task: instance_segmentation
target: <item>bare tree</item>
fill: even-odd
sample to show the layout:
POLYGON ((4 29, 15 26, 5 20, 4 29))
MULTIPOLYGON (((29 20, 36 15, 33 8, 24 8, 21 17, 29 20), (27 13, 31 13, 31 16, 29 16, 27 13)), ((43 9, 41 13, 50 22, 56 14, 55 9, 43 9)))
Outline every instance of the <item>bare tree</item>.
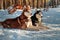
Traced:
POLYGON ((41 0, 37 0, 37 8, 40 8, 41 2, 41 0))
POLYGON ((3 9, 3 0, 0 0, 0 9, 3 9))

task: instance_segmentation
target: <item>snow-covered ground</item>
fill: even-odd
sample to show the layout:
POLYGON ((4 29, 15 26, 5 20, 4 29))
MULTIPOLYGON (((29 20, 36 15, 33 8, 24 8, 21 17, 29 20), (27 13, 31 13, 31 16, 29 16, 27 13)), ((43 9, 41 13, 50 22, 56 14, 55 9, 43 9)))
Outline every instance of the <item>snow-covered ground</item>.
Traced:
POLYGON ((23 30, 11 29, 0 29, 0 40, 60 40, 60 30, 49 30, 41 31, 43 30, 39 31, 29 31, 23 30))
MULTIPOLYGON (((60 40, 60 8, 48 8, 50 9, 46 12, 47 11, 42 11, 43 13, 42 24, 46 26, 52 28, 48 30, 47 30, 33 31, 24 30, 12 29, 5 29, 1 28, 0 31, 0 40, 60 40)), ((36 10, 31 11, 33 12, 34 15, 34 11, 36 10)), ((19 12, 20 12, 20 11, 19 10, 19 12)), ((2 13, 1 12, 1 14, 2 14, 2 13)), ((8 13, 7 12, 7 14, 8 14, 8 13)), ((2 16, 1 15, 1 17, 2 17, 2 16)), ((15 16, 14 15, 14 17, 15 17, 15 16)), ((1 20, 1 19, 0 18, 0 20, 1 20)))

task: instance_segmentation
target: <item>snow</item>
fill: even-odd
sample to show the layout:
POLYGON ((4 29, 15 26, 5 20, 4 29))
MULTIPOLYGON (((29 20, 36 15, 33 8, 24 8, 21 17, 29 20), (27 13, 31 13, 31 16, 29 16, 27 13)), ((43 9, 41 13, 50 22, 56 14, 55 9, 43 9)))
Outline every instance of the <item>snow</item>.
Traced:
POLYGON ((0 11, 0 22, 4 21, 9 18, 9 19, 12 18, 10 19, 15 18, 21 15, 22 11, 20 10, 21 11, 15 10, 17 11, 12 14, 8 14, 8 11, 6 10, 2 11, 0 11))
POLYGON ((48 40, 48 38, 52 39, 53 40, 57 39, 60 40, 58 39, 60 34, 59 35, 60 31, 60 30, 56 31, 58 30, 54 30, 42 31, 28 31, 24 30, 12 29, 0 29, 1 30, 0 33, 0 39, 3 40, 48 40))

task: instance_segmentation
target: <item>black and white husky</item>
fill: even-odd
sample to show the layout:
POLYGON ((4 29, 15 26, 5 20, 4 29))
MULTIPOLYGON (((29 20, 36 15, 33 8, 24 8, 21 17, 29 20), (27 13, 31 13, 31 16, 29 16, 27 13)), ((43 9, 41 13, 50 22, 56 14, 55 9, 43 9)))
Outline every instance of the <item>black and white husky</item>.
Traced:
POLYGON ((49 28, 42 25, 42 19, 41 21, 43 14, 42 16, 42 11, 41 10, 37 10, 35 14, 29 18, 29 20, 27 24, 27 28, 33 29, 36 30, 34 29, 38 30, 43 29, 44 30, 49 29, 49 28))
POLYGON ((30 17, 28 23, 27 22, 27 27, 38 26, 38 23, 41 23, 42 13, 40 10, 37 10, 35 14, 34 12, 34 15, 30 17))
POLYGON ((31 17, 32 25, 35 26, 39 26, 36 24, 41 23, 41 19, 43 15, 42 16, 42 12, 39 10, 37 10, 35 14, 31 17))

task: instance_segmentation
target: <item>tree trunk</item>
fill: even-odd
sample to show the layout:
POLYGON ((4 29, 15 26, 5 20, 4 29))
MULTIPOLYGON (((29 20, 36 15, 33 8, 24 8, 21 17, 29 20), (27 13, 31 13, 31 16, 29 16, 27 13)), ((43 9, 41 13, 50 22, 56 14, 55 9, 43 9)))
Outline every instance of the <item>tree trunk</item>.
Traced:
POLYGON ((46 0, 44 0, 44 8, 46 8, 46 0))
POLYGON ((5 0, 3 0, 3 9, 5 9, 5 0))
POLYGON ((40 7, 43 7, 44 5, 44 1, 42 0, 40 0, 40 7))
POLYGON ((21 0, 23 1, 22 4, 23 6, 26 5, 26 0, 21 0))
POLYGON ((37 6, 37 0, 35 0, 34 3, 34 8, 38 7, 37 6))
POLYGON ((33 1, 33 9, 34 7, 34 0, 33 1))
POLYGON ((3 0, 0 0, 0 9, 3 9, 3 0))
POLYGON ((29 1, 27 0, 26 1, 26 5, 29 5, 29 1))
POLYGON ((20 1, 20 5, 22 5, 22 0, 18 0, 20 1))
POLYGON ((12 3, 15 4, 15 0, 12 0, 12 3))
POLYGON ((27 0, 29 1, 29 5, 32 7, 33 7, 33 3, 32 0, 27 0))
POLYGON ((41 0, 37 0, 37 8, 40 8, 41 2, 41 0))

